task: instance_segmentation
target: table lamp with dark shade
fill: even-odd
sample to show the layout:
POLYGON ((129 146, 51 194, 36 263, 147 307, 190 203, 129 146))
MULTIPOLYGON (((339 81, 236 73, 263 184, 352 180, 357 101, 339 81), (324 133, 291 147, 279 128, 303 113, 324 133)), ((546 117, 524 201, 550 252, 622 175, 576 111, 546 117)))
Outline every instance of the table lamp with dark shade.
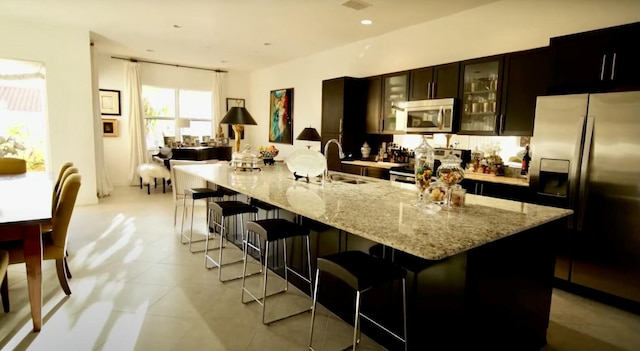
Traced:
MULTIPOLYGON (((321 141, 321 138, 319 134, 316 129, 311 127, 307 127, 297 136, 296 140, 318 141, 321 141)), ((310 149, 311 145, 312 144, 308 143, 307 148, 310 149)))
POLYGON ((247 108, 235 106, 230 108, 229 110, 219 123, 224 124, 231 124, 233 129, 236 136, 235 141, 235 152, 240 152, 240 136, 244 128, 243 125, 257 125, 257 123, 246 109, 247 108))

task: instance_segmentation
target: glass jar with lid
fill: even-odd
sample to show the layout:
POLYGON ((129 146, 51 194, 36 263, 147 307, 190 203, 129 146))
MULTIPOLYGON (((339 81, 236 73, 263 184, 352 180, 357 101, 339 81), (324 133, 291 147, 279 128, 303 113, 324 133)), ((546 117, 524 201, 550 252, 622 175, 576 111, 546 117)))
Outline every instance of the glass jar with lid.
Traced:
POLYGON ((429 187, 433 174, 435 154, 433 147, 430 146, 427 139, 428 135, 423 135, 421 144, 414 149, 415 159, 414 167, 415 173, 415 183, 419 194, 417 206, 422 206, 424 194, 429 187))
POLYGON ((451 188, 461 182, 464 178, 464 170, 461 165, 462 161, 459 157, 454 154, 452 148, 448 155, 442 159, 441 163, 442 162, 437 171, 437 179, 448 187, 449 187, 449 191, 447 191, 447 200, 445 204, 446 208, 451 206, 451 188))
POLYGON ((260 170, 259 159, 257 155, 251 152, 251 148, 248 144, 242 152, 234 152, 232 156, 231 167, 237 170, 253 170, 255 169, 260 170))

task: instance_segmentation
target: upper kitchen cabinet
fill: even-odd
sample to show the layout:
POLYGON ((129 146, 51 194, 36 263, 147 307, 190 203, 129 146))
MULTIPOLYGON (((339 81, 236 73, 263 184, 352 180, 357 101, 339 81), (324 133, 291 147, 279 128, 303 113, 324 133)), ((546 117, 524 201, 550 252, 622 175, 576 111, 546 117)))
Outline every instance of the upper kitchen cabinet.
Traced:
POLYGON ((416 69, 410 71, 410 90, 409 100, 419 100, 443 98, 454 98, 458 97, 458 92, 460 63, 458 62, 448 64, 416 69))
POLYGON ((536 100, 537 96, 546 95, 550 84, 552 68, 550 49, 546 47, 507 54, 505 60, 502 97, 499 113, 499 127, 498 134, 514 136, 532 136, 534 123, 536 100))
POLYGON ((505 55, 499 55, 490 57, 464 61, 460 63, 460 90, 459 94, 461 105, 459 109, 460 123, 459 134, 497 135, 500 129, 498 118, 498 110, 500 105, 497 102, 501 100, 502 87, 500 83, 502 76, 505 55))
POLYGON ((367 92, 366 115, 366 133, 373 134, 381 133, 382 127, 381 109, 382 107, 382 76, 375 76, 367 78, 367 92))
POLYGON ((551 39, 552 56, 554 61, 552 85, 549 92, 556 94, 571 93, 635 90, 640 88, 640 54, 636 48, 640 32, 640 22, 630 24, 580 33, 557 37, 551 39))
MULTIPOLYGON (((342 77, 322 81, 322 120, 321 131, 322 145, 324 146, 329 137, 339 140, 346 155, 360 150, 361 145, 364 143, 366 99, 366 80, 352 77, 342 77)), ((335 164, 339 168, 339 161, 332 160, 328 158, 330 164, 335 164)), ((336 156, 333 152, 331 157, 336 156)))
POLYGON ((402 131, 402 126, 396 124, 396 111, 393 107, 395 102, 408 101, 409 75, 409 71, 383 75, 382 78, 382 110, 381 114, 382 120, 381 129, 381 133, 398 133, 402 131))

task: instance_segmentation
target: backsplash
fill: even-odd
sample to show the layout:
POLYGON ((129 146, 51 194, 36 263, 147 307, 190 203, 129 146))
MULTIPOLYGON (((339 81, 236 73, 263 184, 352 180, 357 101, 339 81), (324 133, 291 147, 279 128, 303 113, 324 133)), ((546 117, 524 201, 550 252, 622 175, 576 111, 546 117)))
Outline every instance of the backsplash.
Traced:
MULTIPOLYGON (((459 149, 468 149, 474 151, 477 147, 479 151, 490 153, 493 149, 506 162, 512 157, 516 156, 518 152, 523 151, 525 145, 530 143, 531 137, 503 136, 480 136, 458 135, 451 135, 450 144, 459 149)), ((421 141, 422 135, 414 134, 406 135, 393 135, 393 142, 408 148, 413 149, 419 145, 421 141)), ((434 147, 446 147, 446 134, 433 134, 433 138, 429 143, 434 147)))

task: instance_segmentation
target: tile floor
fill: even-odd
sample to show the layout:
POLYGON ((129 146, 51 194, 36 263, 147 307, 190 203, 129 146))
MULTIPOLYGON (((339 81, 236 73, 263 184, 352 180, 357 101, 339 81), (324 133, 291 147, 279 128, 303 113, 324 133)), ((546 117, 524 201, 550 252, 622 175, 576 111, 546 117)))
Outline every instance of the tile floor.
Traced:
MULTIPOLYGON (((71 223, 69 244, 72 296, 66 297, 58 285, 54 262, 43 262, 43 330, 33 334, 27 295, 24 265, 12 265, 9 270, 9 290, 12 310, 9 314, 0 313, 0 349, 15 350, 306 350, 310 312, 267 326, 260 323, 260 307, 257 303, 241 304, 240 299, 240 280, 218 283, 216 270, 204 270, 202 253, 191 254, 179 241, 177 231, 173 226, 173 207, 171 193, 163 194, 160 187, 150 195, 136 187, 118 187, 111 196, 100 200, 100 205, 76 207, 71 223)), ((588 350, 640 350, 640 316, 632 314, 558 290, 553 295, 548 343, 541 351, 588 350)), ((350 344, 351 327, 321 308, 314 335, 314 347, 318 350, 339 350, 350 344)), ((279 295, 266 310, 271 319, 288 310, 302 309, 309 306, 309 299, 293 288, 289 293, 279 295)), ((361 350, 381 350, 380 346, 364 337, 361 350)), ((257 287, 258 279, 247 279, 251 287, 257 287)), ((278 282, 273 279, 272 289, 279 289, 278 282)), ((203 218, 196 217, 196 223, 205 223, 203 218)), ((204 216, 204 211, 199 207, 199 216, 204 216)), ((222 271, 232 275, 232 269, 222 271)))

